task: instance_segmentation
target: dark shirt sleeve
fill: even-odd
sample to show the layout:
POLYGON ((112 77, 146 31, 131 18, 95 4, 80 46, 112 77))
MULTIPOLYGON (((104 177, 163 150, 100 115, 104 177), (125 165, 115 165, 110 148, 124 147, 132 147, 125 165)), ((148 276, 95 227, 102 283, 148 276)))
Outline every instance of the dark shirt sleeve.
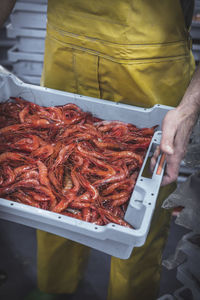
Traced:
POLYGON ((180 0, 181 6, 182 8, 185 21, 185 24, 188 30, 189 30, 192 22, 193 12, 194 14, 195 1, 193 0, 180 0))

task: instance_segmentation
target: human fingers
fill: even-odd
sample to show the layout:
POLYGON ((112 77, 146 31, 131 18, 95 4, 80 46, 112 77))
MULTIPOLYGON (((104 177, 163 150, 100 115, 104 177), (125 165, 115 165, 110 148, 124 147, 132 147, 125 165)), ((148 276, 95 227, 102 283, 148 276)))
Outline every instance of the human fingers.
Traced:
POLYGON ((180 165, 180 156, 176 155, 166 155, 166 165, 162 181, 161 186, 164 186, 176 181, 178 177, 180 165))
POLYGON ((174 153, 174 141, 176 136, 177 128, 176 122, 177 122, 176 114, 175 110, 173 110, 168 112, 163 120, 162 125, 162 134, 160 146, 162 152, 166 154, 171 155, 174 153))

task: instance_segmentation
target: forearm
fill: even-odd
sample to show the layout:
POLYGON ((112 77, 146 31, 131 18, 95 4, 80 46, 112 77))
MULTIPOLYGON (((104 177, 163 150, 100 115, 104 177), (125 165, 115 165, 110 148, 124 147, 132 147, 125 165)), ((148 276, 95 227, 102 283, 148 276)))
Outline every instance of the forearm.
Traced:
POLYGON ((16 2, 16 0, 0 0, 0 28, 1 28, 9 16, 16 2))
POLYGON ((186 110, 187 114, 192 113, 196 118, 200 112, 200 64, 199 64, 187 89, 180 103, 177 108, 178 110, 182 111, 186 110))
POLYGON ((151 162, 152 168, 154 167, 157 157, 159 154, 160 150, 166 155, 166 161, 167 163, 163 180, 163 185, 169 184, 177 179, 178 174, 181 161, 185 155, 190 136, 193 128, 198 118, 200 111, 200 65, 196 71, 180 103, 176 108, 169 111, 166 115, 162 123, 162 136, 160 146, 160 148, 155 152, 151 162))

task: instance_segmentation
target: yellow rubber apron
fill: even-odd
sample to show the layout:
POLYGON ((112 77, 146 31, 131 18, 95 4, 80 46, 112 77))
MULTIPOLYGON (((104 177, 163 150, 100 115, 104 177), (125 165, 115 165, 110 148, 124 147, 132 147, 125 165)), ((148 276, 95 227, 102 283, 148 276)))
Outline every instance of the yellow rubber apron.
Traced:
MULTIPOLYGON (((109 100, 145 107, 151 107, 156 103, 176 106, 181 99, 190 81, 194 68, 194 63, 190 48, 190 44, 179 0, 169 0, 165 1, 153 0, 136 1, 132 0, 99 1, 63 0, 58 1, 48 0, 48 17, 43 74, 41 84, 47 87, 109 100)), ((147 241, 143 247, 135 248, 129 260, 111 259, 111 269, 108 296, 109 300, 115 300, 156 299, 159 286, 161 256, 167 237, 170 218, 170 212, 161 209, 161 204, 175 186, 171 185, 161 189, 147 241)), ((50 293, 70 293, 74 292, 83 274, 85 263, 89 253, 89 248, 45 232, 38 231, 38 285, 41 290, 50 293)))

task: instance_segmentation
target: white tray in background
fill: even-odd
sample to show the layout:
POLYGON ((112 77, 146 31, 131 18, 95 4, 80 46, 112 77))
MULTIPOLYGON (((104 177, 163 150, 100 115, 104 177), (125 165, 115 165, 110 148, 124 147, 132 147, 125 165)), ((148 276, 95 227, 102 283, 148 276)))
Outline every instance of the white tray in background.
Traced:
POLYGON ((12 24, 14 28, 24 28, 45 29, 46 27, 46 20, 47 6, 46 4, 26 2, 16 2, 11 15, 10 14, 10 19, 12 24))
MULTIPOLYGON (((18 61, 20 62, 13 63, 13 72, 22 78, 25 76, 34 76, 40 78, 42 73, 43 65, 44 64, 40 62, 18 61)), ((35 82, 29 81, 29 83, 35 84, 35 82)))
POLYGON ((39 62, 43 62, 44 56, 44 54, 42 53, 34 53, 18 51, 20 50, 15 46, 12 47, 12 48, 8 50, 8 57, 11 62, 24 61, 39 62))
POLYGON ((43 56, 45 56, 41 53, 22 52, 18 50, 16 46, 13 47, 7 51, 8 60, 12 63, 13 69, 13 73, 17 75, 17 77, 18 77, 27 83, 31 83, 34 84, 39 85, 43 67, 43 56))
POLYGON ((192 52, 194 56, 195 61, 200 61, 200 44, 193 44, 192 47, 192 52))
POLYGON ((12 24, 8 24, 6 27, 7 35, 10 38, 14 38, 16 39, 15 44, 16 47, 19 51, 24 52, 44 53, 45 43, 46 30, 44 29, 21 28, 13 28, 12 24))
MULTIPOLYGON (((129 205, 129 214, 131 211, 131 222, 135 229, 131 229, 126 227, 111 223, 104 226, 100 226, 41 209, 0 198, 0 218, 43 230, 72 240, 119 258, 128 259, 134 247, 138 247, 144 244, 150 227, 151 221, 155 206, 161 178, 154 173, 151 179, 142 176, 143 169, 145 161, 138 177, 137 182, 131 197, 129 205)), ((41 87, 23 83, 11 74, 0 73, 0 101, 4 101, 10 97, 20 96, 23 98, 43 106, 49 106, 62 105, 68 103, 75 103, 84 111, 88 111, 96 116, 106 120, 117 120, 129 123, 133 123, 139 127, 150 127, 158 123, 160 131, 162 120, 166 113, 171 107, 156 104, 153 108, 147 109, 84 96, 41 87)), ((161 132, 158 131, 151 142, 156 146, 160 142, 161 132)))
MULTIPOLYGON (((36 85, 40 85, 41 76, 35 75, 25 75, 21 74, 23 75, 18 75, 18 77, 26 83, 36 85)), ((13 70, 14 72, 14 69, 13 70)))

